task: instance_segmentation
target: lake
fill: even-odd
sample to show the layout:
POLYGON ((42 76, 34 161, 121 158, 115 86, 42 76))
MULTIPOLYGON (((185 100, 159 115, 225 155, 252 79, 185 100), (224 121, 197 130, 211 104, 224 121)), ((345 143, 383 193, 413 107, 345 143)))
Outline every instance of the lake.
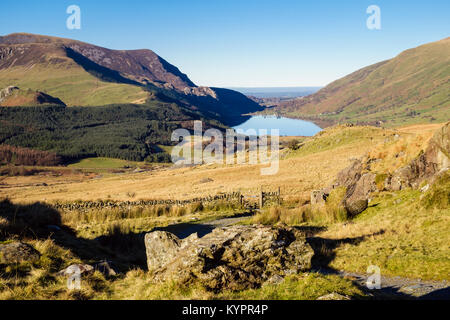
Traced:
POLYGON ((313 136, 322 130, 320 127, 313 123, 308 121, 274 116, 252 116, 249 120, 239 125, 232 127, 235 129, 241 129, 245 131, 249 129, 253 129, 257 131, 261 129, 266 129, 270 135, 270 129, 280 129, 280 136, 313 136))

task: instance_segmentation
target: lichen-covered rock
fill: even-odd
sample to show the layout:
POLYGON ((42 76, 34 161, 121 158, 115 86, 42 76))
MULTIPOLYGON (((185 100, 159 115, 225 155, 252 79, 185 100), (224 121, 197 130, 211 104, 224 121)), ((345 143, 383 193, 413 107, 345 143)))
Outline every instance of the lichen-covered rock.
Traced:
POLYGON ((350 198, 344 200, 344 206, 347 212, 350 217, 353 217, 361 213, 367 209, 368 207, 368 199, 366 198, 350 198))
POLYGON ((336 181, 335 186, 342 186, 347 188, 351 186, 356 184, 360 178, 363 170, 363 165, 361 161, 362 160, 355 160, 351 165, 339 172, 336 181))
POLYGON ((202 238, 194 236, 181 240, 172 234, 166 232, 158 231, 147 234, 145 238, 147 253, 148 266, 156 281, 172 280, 186 284, 192 281, 197 281, 209 290, 217 291, 222 289, 239 290, 258 287, 265 282, 275 276, 284 276, 301 272, 311 268, 311 259, 314 253, 311 247, 306 242, 304 234, 294 228, 284 227, 248 226, 234 226, 226 228, 219 228, 202 238))
POLYGON ((40 253, 32 246, 28 244, 21 242, 10 242, 12 243, 0 244, 0 264, 11 264, 29 262, 34 262, 40 259, 40 253))

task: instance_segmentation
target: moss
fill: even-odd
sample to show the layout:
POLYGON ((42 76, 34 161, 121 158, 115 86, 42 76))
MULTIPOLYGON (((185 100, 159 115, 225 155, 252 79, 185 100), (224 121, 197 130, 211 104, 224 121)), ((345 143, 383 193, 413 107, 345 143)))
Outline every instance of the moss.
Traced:
POLYGON ((422 199, 420 204, 425 208, 429 209, 430 208, 443 209, 450 208, 450 174, 447 173, 438 179, 431 187, 422 199))
POLYGON ((333 190, 332 191, 327 199, 326 204, 326 210, 329 216, 331 216, 333 221, 338 222, 342 222, 348 219, 347 211, 343 205, 343 200, 347 191, 346 187, 340 187, 333 190))
POLYGON ((384 190, 385 181, 388 177, 388 174, 384 173, 380 173, 382 174, 376 174, 375 181, 376 185, 379 191, 380 190, 384 190))

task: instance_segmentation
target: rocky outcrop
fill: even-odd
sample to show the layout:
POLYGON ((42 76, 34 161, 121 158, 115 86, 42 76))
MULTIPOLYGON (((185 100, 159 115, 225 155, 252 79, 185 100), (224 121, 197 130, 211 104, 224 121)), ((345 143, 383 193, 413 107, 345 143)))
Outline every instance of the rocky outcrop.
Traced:
POLYGON ((444 171, 448 170, 450 166, 450 122, 449 122, 437 131, 431 139, 427 148, 418 157, 413 160, 407 166, 397 169, 392 175, 388 176, 385 182, 385 187, 387 190, 396 191, 411 187, 414 188, 418 188, 422 181, 428 179, 433 180, 435 176, 444 171))
POLYGON ((209 96, 215 99, 217 99, 217 95, 215 91, 208 87, 187 87, 183 89, 184 94, 188 95, 203 96, 209 96))
POLYGON ((0 91, 0 104, 3 101, 8 97, 14 93, 14 92, 19 90, 19 88, 15 86, 8 86, 8 87, 1 90, 0 91))
POLYGON ((239 290, 258 287, 262 284, 272 279, 301 272, 311 268, 311 259, 314 253, 301 232, 295 229, 286 227, 246 226, 234 226, 226 228, 219 228, 202 238, 193 235, 183 240, 168 232, 156 231, 146 235, 145 239, 148 267, 154 276, 155 281, 163 281, 170 280, 185 284, 195 281, 199 283, 209 290, 216 291, 224 289, 239 290))
POLYGON ((357 182, 360 178, 362 174, 363 169, 363 165, 361 160, 354 160, 352 164, 348 167, 339 172, 335 183, 334 186, 341 186, 348 187, 356 184, 357 182))
POLYGON ((0 244, 0 264, 7 264, 5 265, 11 264, 29 262, 34 262, 40 259, 40 253, 32 246, 28 244, 21 242, 10 242, 12 243, 0 244))
POLYGON ((16 106, 26 106, 33 105, 31 106, 42 105, 54 105, 67 106, 59 99, 51 96, 45 93, 28 89, 24 90, 18 87, 14 86, 10 86, 0 91, 0 106, 5 106, 9 107, 16 106))
POLYGON ((384 183, 381 179, 381 185, 377 185, 377 175, 370 171, 371 163, 373 159, 361 160, 356 160, 348 167, 341 171, 338 175, 335 183, 330 187, 321 191, 313 191, 311 198, 311 204, 321 203, 321 197, 327 195, 334 189, 340 187, 346 187, 346 192, 342 202, 350 217, 355 216, 364 211, 368 206, 370 194, 376 191, 398 191, 407 188, 419 188, 423 181, 427 180, 431 183, 444 172, 449 169, 450 141, 450 122, 438 129, 424 151, 407 165, 396 170, 392 174, 386 173, 379 174, 379 177, 386 177, 384 183))

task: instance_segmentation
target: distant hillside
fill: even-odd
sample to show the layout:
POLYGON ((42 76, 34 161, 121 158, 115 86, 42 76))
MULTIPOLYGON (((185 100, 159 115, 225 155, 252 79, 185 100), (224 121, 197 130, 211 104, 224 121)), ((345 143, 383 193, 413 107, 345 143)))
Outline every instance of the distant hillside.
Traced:
POLYGON ((295 117, 312 118, 337 122, 383 123, 385 125, 392 126, 422 122, 441 122, 450 120, 450 37, 446 39, 405 51, 393 59, 381 62, 357 71, 332 83, 318 92, 305 98, 300 98, 282 103, 278 111, 282 114, 295 117))
POLYGON ((321 87, 231 87, 230 89, 240 92, 248 96, 265 99, 266 98, 270 98, 289 99, 306 96, 315 93, 321 89, 321 87))
POLYGON ((224 117, 228 121, 245 113, 258 111, 260 106, 243 95, 230 90, 198 87, 184 74, 178 69, 150 50, 112 50, 74 40, 45 36, 19 33, 0 37, 0 88, 15 86, 42 92, 59 99, 69 106, 94 106, 126 103, 143 104, 149 100, 170 101, 185 106, 190 106, 192 110, 200 110, 216 118, 224 117))

